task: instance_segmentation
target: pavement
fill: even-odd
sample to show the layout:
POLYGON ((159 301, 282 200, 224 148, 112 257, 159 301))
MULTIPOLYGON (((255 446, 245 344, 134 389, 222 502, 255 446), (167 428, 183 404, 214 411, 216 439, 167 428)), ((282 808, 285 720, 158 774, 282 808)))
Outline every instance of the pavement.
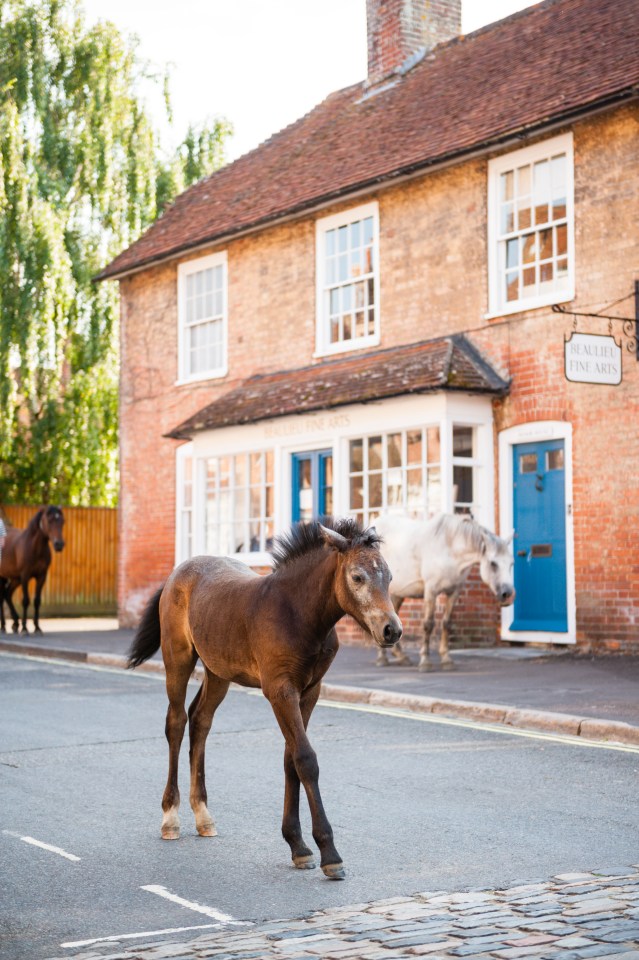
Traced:
POLYGON ((639 960, 639 874, 636 867, 619 867, 609 870, 561 874, 543 882, 516 885, 504 890, 482 890, 453 893, 433 891, 318 911, 305 918, 218 930, 194 937, 159 941, 144 937, 135 947, 123 940, 79 945, 80 952, 65 950, 64 956, 80 960, 244 960, 409 960, 422 956, 433 960, 588 960, 639 960))
MULTIPOLYGON (((443 671, 434 655, 434 671, 421 674, 415 666, 376 667, 374 647, 342 646, 328 673, 321 693, 325 699, 474 720, 478 722, 547 731, 577 737, 639 745, 639 657, 625 656, 586 657, 569 650, 508 646, 451 650, 456 669, 443 671)), ((134 631, 119 628, 116 620, 105 618, 42 621, 43 634, 0 634, 0 651, 73 660, 122 668, 134 631)), ((138 670, 162 671, 164 667, 159 653, 138 670)), ((417 662, 416 650, 407 649, 417 662)))

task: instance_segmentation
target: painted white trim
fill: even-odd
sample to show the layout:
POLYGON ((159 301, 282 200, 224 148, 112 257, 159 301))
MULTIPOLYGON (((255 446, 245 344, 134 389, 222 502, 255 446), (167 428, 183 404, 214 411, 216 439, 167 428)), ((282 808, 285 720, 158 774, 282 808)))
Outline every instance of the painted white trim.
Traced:
POLYGON ((556 137, 539 141, 520 150, 505 153, 488 161, 488 215, 487 222, 488 244, 488 282, 489 302, 488 311, 483 319, 492 319, 555 304, 568 302, 574 299, 576 270, 575 261, 574 167, 573 134, 569 131, 556 137), (543 295, 506 303, 500 303, 500 273, 498 245, 499 229, 499 177, 504 171, 545 158, 557 153, 566 153, 566 217, 568 228, 568 281, 566 286, 543 295))
MULTIPOLYGON (((181 445, 176 450, 176 467, 175 514, 176 519, 175 528, 175 566, 186 559, 182 554, 183 533, 182 518, 184 507, 183 499, 184 495, 184 481, 185 475, 184 464, 185 460, 193 457, 193 443, 189 442, 181 445)), ((196 490, 195 462, 192 469, 192 495, 193 501, 191 509, 193 519, 196 490)), ((195 533, 192 529, 193 541, 192 546, 195 547, 195 533)))
POLYGON ((513 447, 519 444, 560 439, 564 441, 565 470, 566 548, 567 610, 568 632, 530 631, 515 631, 509 630, 514 618, 514 605, 501 610, 501 639, 511 641, 565 644, 576 644, 576 604, 574 550, 573 485, 572 424, 562 421, 532 421, 502 431, 499 435, 499 476, 500 534, 507 539, 514 527, 513 508, 513 447))
MULTIPOLYGON (((291 522, 291 454, 310 450, 333 449, 334 513, 341 516, 348 512, 348 440, 377 432, 389 432, 433 424, 440 425, 442 464, 442 484, 452 483, 452 423, 476 427, 478 460, 482 463, 476 470, 480 508, 476 518, 487 527, 494 528, 494 470, 492 401, 490 397, 442 392, 432 394, 412 395, 364 404, 356 404, 310 414, 288 416, 246 425, 198 432, 189 446, 194 459, 193 555, 205 552, 204 531, 205 478, 203 472, 204 460, 208 457, 271 449, 274 453, 274 526, 276 534, 288 528, 291 522), (446 456, 451 465, 446 469, 446 456)), ((237 559, 253 566, 263 566, 271 562, 268 553, 232 555, 237 559)), ((452 491, 444 490, 443 509, 452 509, 452 491)), ((181 542, 176 537, 176 553, 181 542)), ((177 553, 176 561, 183 559, 177 553)))
POLYGON ((177 297, 178 351, 177 377, 174 385, 179 386, 205 380, 222 378, 228 374, 228 267, 227 250, 179 263, 177 273, 178 293, 177 297), (223 280, 222 291, 223 301, 222 324, 223 348, 223 361, 220 367, 190 375, 185 369, 187 360, 186 335, 186 279, 190 274, 221 265, 223 266, 223 280))
POLYGON ((375 200, 359 206, 349 208, 332 215, 316 220, 315 241, 316 281, 316 345, 313 357, 317 358, 346 353, 356 350, 380 345, 381 339, 380 280, 379 203, 375 200), (323 253, 323 239, 326 232, 331 229, 361 220, 373 216, 373 256, 374 268, 373 275, 375 303, 374 308, 374 333, 369 336, 333 344, 329 343, 324 297, 325 287, 326 260, 323 253))

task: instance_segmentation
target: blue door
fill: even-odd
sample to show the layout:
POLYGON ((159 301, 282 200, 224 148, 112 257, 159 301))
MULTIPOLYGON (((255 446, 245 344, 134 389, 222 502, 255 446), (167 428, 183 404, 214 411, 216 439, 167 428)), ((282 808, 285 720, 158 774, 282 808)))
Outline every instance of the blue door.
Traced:
POLYGON ((511 630, 567 632, 567 603, 564 440, 518 444, 513 448, 514 520, 515 533, 514 546, 514 574, 516 594, 511 630))
POLYGON ((308 521, 324 515, 332 513, 333 503, 332 450, 306 452, 292 455, 292 521, 308 521))

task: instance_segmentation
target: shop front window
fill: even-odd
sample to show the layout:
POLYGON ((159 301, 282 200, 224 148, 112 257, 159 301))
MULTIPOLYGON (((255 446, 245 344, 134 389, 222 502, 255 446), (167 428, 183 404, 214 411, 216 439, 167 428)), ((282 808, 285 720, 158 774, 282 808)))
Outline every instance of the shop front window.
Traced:
POLYGON ((274 500, 273 451, 269 450, 234 455, 209 457, 204 461, 205 481, 205 549, 208 554, 217 555, 264 552, 270 547, 274 532, 274 500))
POLYGON ((351 440, 349 444, 349 499, 348 512, 366 526, 384 512, 404 513, 417 518, 428 517, 441 510, 442 502, 441 492, 440 431, 438 426, 427 426, 412 429, 381 433, 351 440))

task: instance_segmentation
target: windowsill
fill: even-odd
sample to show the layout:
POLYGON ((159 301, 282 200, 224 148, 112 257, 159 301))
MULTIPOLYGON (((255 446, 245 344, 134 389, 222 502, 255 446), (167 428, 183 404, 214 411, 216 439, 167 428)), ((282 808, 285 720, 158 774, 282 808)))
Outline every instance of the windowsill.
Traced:
POLYGON ((568 303, 574 300, 575 295, 574 288, 543 297, 532 298, 526 301, 519 301, 502 307, 498 310, 489 312, 483 315, 483 320, 493 320, 519 313, 524 313, 533 310, 555 305, 568 303))
POLYGON ((206 372, 188 377, 184 378, 180 378, 175 381, 173 385, 177 387, 209 380, 218 380, 222 379, 228 375, 228 367, 224 367, 216 371, 206 372))
POLYGON ((379 346, 381 342, 381 337, 376 335, 375 335, 355 341, 349 341, 321 349, 316 349, 312 356, 315 359, 336 356, 375 346, 379 346))

